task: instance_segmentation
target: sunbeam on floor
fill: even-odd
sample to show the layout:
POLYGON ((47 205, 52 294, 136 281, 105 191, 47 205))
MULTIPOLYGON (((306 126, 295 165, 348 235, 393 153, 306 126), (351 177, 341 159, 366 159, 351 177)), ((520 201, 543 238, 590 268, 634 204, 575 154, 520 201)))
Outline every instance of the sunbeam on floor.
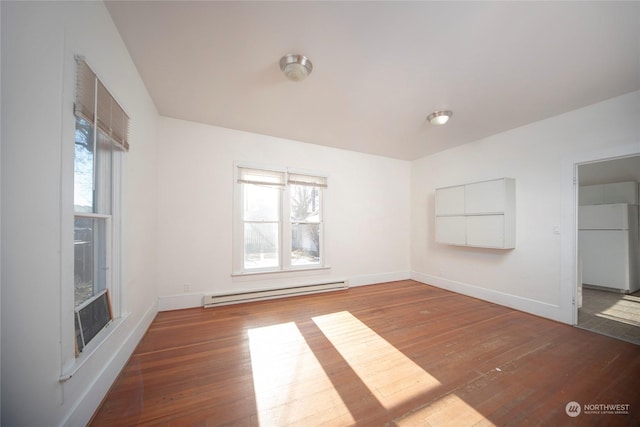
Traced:
POLYGON ((264 327, 248 330, 255 393, 259 422, 259 426, 347 425, 353 424, 354 420, 317 359, 294 322, 264 327))
POLYGON ((349 312, 344 311, 322 316, 314 317, 313 320, 371 392, 385 408, 389 409, 398 405, 405 401, 441 385, 436 379, 411 360, 349 312))

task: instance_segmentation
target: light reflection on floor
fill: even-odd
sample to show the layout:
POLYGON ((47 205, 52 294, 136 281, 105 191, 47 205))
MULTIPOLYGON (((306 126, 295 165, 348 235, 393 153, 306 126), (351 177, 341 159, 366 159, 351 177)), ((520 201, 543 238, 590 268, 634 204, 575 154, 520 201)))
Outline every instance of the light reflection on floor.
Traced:
POLYGON ((354 424, 353 418, 296 325, 292 322, 248 330, 254 385, 260 426, 345 425, 354 424))
POLYGON ((385 408, 390 409, 405 401, 441 385, 441 383, 350 313, 343 311, 313 318, 313 320, 371 392, 385 408))

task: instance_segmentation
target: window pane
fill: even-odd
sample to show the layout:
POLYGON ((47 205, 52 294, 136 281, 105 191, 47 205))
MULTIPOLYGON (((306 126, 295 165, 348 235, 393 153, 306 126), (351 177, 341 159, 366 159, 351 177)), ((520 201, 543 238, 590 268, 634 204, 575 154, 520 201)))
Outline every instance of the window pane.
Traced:
POLYGON ((244 196, 244 221, 279 221, 279 210, 281 189, 248 184, 243 184, 244 196))
POLYGON ((87 218, 75 217, 74 244, 74 249, 75 305, 76 307, 102 290, 106 289, 106 261, 107 257, 106 250, 106 220, 102 219, 87 218))
POLYGON ((291 185, 290 188, 291 221, 316 222, 320 222, 320 192, 318 187, 295 185, 291 185))
POLYGON ((279 248, 278 223, 244 223, 244 268, 249 269, 279 267, 279 248))
POLYGON ((94 212, 94 161, 93 128, 91 124, 82 118, 76 117, 75 144, 74 181, 74 203, 76 212, 94 212))
POLYGON ((112 214, 112 173, 113 153, 114 147, 113 143, 106 134, 98 130, 97 147, 96 175, 95 192, 95 200, 94 213, 112 214))
POLYGON ((320 224, 292 224, 292 243, 291 264, 299 266, 301 265, 320 264, 320 224))

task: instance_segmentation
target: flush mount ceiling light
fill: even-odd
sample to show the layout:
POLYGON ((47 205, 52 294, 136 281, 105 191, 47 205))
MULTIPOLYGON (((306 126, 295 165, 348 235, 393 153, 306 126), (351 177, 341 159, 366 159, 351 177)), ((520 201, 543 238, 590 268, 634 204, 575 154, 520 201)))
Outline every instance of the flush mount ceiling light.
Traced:
POLYGON ((313 68, 311 61, 306 56, 295 54, 287 54, 280 59, 279 64, 281 69, 287 78, 295 82, 301 81, 309 75, 313 68))
POLYGON ((427 118, 428 121, 433 125, 442 125, 446 124, 453 113, 451 112, 453 111, 436 111, 430 114, 427 118))

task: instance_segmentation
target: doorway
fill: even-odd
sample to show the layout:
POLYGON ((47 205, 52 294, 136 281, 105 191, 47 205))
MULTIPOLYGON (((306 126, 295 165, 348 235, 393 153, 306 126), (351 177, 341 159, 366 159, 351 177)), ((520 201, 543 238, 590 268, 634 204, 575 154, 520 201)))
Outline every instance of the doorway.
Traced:
POLYGON ((640 155, 577 164, 578 187, 578 255, 577 326, 589 330, 640 345, 640 292, 638 288, 640 280, 640 227, 638 213, 638 186, 640 182, 640 155), (616 217, 616 224, 610 224, 608 219, 616 217))

